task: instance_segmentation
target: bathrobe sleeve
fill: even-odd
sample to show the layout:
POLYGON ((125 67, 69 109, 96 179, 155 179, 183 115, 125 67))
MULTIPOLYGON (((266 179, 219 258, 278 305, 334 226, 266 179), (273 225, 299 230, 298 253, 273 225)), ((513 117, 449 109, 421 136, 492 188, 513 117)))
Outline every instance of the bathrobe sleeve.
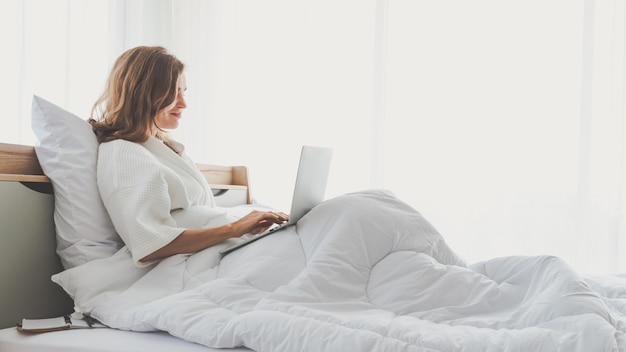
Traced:
POLYGON ((165 167, 149 152, 140 144, 119 140, 100 144, 98 160, 98 185, 105 206, 118 233, 129 249, 136 264, 140 266, 147 265, 139 260, 168 244, 183 232, 185 228, 178 227, 171 214, 172 208, 189 206, 186 191, 179 175, 169 168, 165 167))

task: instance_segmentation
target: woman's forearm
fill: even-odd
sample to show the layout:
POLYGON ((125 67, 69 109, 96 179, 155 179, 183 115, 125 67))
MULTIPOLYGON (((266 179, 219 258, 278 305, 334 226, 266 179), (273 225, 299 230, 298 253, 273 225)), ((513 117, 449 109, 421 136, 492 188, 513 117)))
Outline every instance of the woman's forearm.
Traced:
POLYGON ((178 254, 187 253, 193 253, 207 248, 223 241, 229 238, 240 236, 236 231, 232 224, 228 224, 219 227, 199 229, 188 229, 184 231, 172 241, 163 247, 141 259, 142 263, 163 258, 178 254))

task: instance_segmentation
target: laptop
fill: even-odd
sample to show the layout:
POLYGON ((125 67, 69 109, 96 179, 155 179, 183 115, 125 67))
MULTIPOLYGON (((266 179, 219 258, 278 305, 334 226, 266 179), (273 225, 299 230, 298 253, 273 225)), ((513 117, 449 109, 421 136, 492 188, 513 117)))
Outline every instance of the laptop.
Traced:
POLYGON ((323 147, 309 146, 302 147, 292 200, 288 221, 279 225, 274 226, 264 232, 250 237, 244 240, 222 249, 219 253, 224 255, 280 230, 293 225, 312 209, 324 200, 325 193, 332 153, 332 149, 323 147))

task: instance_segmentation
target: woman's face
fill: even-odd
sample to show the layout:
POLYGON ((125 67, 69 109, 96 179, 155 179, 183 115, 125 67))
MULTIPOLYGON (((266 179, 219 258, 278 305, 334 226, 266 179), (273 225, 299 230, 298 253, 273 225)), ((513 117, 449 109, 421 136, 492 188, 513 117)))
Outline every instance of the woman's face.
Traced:
POLYGON ((179 120, 182 116, 182 112, 186 107, 186 103, 184 98, 184 94, 187 88, 185 75, 182 72, 177 81, 177 92, 176 99, 168 106, 156 115, 155 120, 156 126, 162 129, 167 130, 178 128, 179 120))

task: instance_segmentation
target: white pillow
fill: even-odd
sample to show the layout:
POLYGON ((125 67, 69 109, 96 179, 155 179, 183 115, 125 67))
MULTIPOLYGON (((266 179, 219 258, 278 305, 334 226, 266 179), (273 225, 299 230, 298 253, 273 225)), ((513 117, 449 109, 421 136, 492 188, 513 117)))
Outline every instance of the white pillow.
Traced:
POLYGON ((35 151, 45 175, 52 181, 55 198, 54 220, 56 229, 57 251, 64 268, 68 269, 95 259, 109 257, 124 245, 116 232, 101 199, 96 182, 96 168, 98 145, 96 138, 88 122, 35 95, 32 104, 32 129, 38 140, 35 146, 35 151))

